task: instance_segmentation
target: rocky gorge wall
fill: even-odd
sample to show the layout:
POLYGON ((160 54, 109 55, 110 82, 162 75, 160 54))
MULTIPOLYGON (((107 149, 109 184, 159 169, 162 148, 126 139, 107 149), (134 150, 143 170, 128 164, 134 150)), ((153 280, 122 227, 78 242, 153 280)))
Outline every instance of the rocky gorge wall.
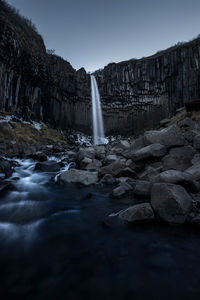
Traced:
MULTIPOLYGON (((0 0, 0 110, 10 112, 25 119, 34 119, 48 123, 53 127, 65 130, 76 130, 92 134, 92 120, 90 86, 90 77, 83 68, 77 71, 73 69, 70 63, 58 56, 47 53, 42 37, 37 32, 34 27, 2 0, 0 0)), ((173 115, 177 108, 183 106, 184 102, 191 99, 200 98, 200 38, 191 42, 176 46, 152 56, 138 60, 133 59, 125 62, 110 64, 103 69, 95 72, 101 96, 106 134, 134 134, 148 128, 155 128, 161 119, 173 115)))
POLYGON ((67 130, 70 129, 82 130, 91 133, 91 124, 90 83, 90 78, 83 68, 77 71, 73 69, 70 63, 58 56, 47 53, 43 40, 41 37, 30 24, 19 15, 8 5, 4 1, 0 1, 0 110, 9 112, 25 119, 33 119, 40 120, 54 127, 67 130))
POLYGON ((103 69, 95 72, 104 108, 105 125, 115 132, 116 128, 123 130, 124 133, 135 132, 144 128, 155 127, 162 118, 173 115, 177 109, 183 106, 185 102, 190 100, 200 98, 200 37, 193 41, 175 46, 150 57, 144 58, 138 60, 134 59, 118 63, 111 63, 103 69))

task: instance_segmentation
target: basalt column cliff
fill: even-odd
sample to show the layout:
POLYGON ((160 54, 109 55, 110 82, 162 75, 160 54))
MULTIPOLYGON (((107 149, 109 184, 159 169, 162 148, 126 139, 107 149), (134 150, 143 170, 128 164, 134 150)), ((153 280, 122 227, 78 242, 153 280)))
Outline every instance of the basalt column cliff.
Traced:
POLYGON ((153 56, 137 60, 134 59, 118 63, 111 63, 102 70, 95 72, 97 79, 102 100, 104 104, 103 111, 104 109, 105 128, 110 131, 127 133, 140 131, 144 128, 155 127, 163 117, 167 117, 175 113, 176 109, 184 105, 185 102, 200 97, 200 37, 188 43, 182 44, 160 52, 153 56))
MULTIPOLYGON (((77 71, 73 69, 70 63, 61 58, 46 51, 43 40, 30 21, 21 16, 4 1, 0 0, 0 110, 8 112, 27 119, 41 120, 56 128, 60 128, 65 130, 72 129, 92 134, 92 111, 91 98, 90 77, 83 68, 77 71)), ((103 69, 94 73, 97 80, 103 105, 103 113, 106 134, 134 134, 144 129, 156 126, 160 120, 171 115, 188 100, 200 98, 200 37, 188 43, 173 47, 150 57, 138 60, 134 59, 116 64, 110 64, 103 69)))
POLYGON ((89 132, 91 127, 90 77, 83 68, 76 72, 69 63, 60 57, 47 53, 42 37, 37 32, 31 22, 18 14, 14 9, 1 0, 0 1, 0 110, 13 113, 19 117, 27 119, 34 119, 49 123, 53 127, 65 129, 75 129, 89 132))

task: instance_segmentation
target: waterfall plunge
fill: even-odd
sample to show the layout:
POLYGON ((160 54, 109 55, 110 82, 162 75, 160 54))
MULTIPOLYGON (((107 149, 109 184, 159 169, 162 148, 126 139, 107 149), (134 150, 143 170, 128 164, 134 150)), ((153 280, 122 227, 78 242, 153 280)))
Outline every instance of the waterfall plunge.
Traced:
POLYGON ((92 105, 93 123, 93 141, 94 145, 103 144, 105 143, 104 127, 103 122, 102 112, 101 105, 100 97, 98 88, 95 76, 91 75, 91 87, 92 105))

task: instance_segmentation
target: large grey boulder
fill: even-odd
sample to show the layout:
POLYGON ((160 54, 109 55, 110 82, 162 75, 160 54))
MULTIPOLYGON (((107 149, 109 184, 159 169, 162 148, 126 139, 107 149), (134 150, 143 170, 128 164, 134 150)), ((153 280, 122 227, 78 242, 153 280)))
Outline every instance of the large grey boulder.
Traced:
POLYGON ((136 162, 144 159, 155 158, 164 156, 166 153, 166 147, 160 144, 151 144, 153 145, 149 145, 135 152, 132 157, 132 160, 136 162))
POLYGON ((180 147, 174 148, 170 150, 168 155, 165 156, 162 161, 163 161, 163 169, 166 170, 173 169, 183 171, 190 167, 192 164, 192 158, 193 158, 196 151, 193 147, 189 146, 183 146, 185 147, 180 147))
POLYGON ((98 171, 100 167, 101 169, 102 165, 102 164, 100 160, 94 159, 93 158, 92 162, 89 163, 85 168, 86 170, 91 171, 96 171, 94 170, 98 171))
POLYGON ((160 182, 166 183, 177 184, 183 186, 188 192, 193 193, 197 193, 199 190, 199 184, 195 181, 194 181, 192 176, 188 173, 175 170, 167 170, 151 178, 151 181, 155 183, 162 183, 160 182))
POLYGON ((119 218, 126 221, 134 223, 144 222, 148 222, 154 220, 154 213, 150 204, 148 203, 141 203, 143 204, 138 204, 130 207, 120 212, 119 213, 119 218))
POLYGON ((78 161, 80 161, 84 159, 84 158, 88 158, 93 159, 95 158, 95 152, 94 148, 90 147, 86 148, 80 148, 78 153, 77 156, 78 161))
POLYGON ((41 171, 44 172, 55 172, 59 171, 61 167, 59 163, 55 161, 47 161, 45 162, 38 162, 35 166, 35 170, 41 171))
POLYGON ((184 146, 186 143, 184 136, 179 127, 175 125, 172 125, 168 127, 161 130, 157 130, 147 131, 144 135, 145 139, 147 144, 161 144, 166 146, 167 148, 179 146, 184 146))
POLYGON ((57 181, 59 183, 78 183, 82 184, 86 186, 97 183, 98 181, 98 174, 95 172, 85 171, 83 170, 71 169, 67 171, 62 173, 58 176, 57 181))
POLYGON ((198 165, 194 165, 189 168, 185 170, 185 172, 191 175, 194 181, 195 180, 200 181, 200 164, 196 164, 198 165))
POLYGON ((134 153, 142 148, 143 148, 148 145, 146 145, 144 136, 142 136, 132 141, 131 145, 130 143, 130 148, 126 150, 125 150, 120 154, 122 155, 126 158, 128 159, 132 157, 134 153))
POLYGON ((135 178, 136 176, 136 174, 133 170, 128 167, 126 167, 126 163, 119 161, 117 161, 112 163, 107 166, 100 168, 99 173, 102 176, 106 174, 110 174, 115 177, 131 177, 135 178))
POLYGON ((195 149, 200 150, 200 134, 196 134, 198 135, 195 135, 193 141, 193 145, 195 149))
POLYGON ((121 198, 127 194, 127 192, 131 191, 134 188, 131 185, 126 182, 122 182, 119 186, 114 189, 113 190, 110 196, 113 198, 121 198))
POLYGON ((109 185, 113 185, 116 181, 116 179, 110 174, 105 174, 103 178, 101 179, 101 183, 104 184, 109 185))
POLYGON ((147 181, 137 180, 135 185, 134 194, 138 196, 146 197, 150 197, 151 193, 151 191, 152 183, 151 183, 147 181))
POLYGON ((185 221, 191 209, 192 205, 192 199, 189 195, 184 188, 178 185, 162 183, 157 183, 153 185, 151 196, 151 204, 154 210, 160 217, 164 221, 170 224, 183 224, 185 221))

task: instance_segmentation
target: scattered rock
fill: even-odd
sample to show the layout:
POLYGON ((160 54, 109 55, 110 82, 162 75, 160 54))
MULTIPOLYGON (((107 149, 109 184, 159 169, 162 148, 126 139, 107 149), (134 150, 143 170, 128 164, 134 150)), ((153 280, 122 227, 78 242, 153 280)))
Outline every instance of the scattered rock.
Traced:
POLYGON ((55 172, 59 171, 61 167, 60 168, 60 164, 55 161, 47 161, 45 162, 38 162, 35 166, 35 170, 46 172, 55 172))
POLYGON ((91 159, 87 157, 85 157, 85 158, 81 160, 80 164, 80 168, 83 169, 85 169, 91 162, 92 164, 92 159, 91 159))
POLYGON ((116 179, 110 174, 105 174, 103 178, 101 179, 101 183, 109 185, 113 185, 116 181, 116 179))
POLYGON ((117 161, 118 159, 117 155, 113 154, 110 154, 106 156, 106 161, 107 163, 111 163, 117 161))
POLYGON ((97 183, 98 181, 98 174, 95 172, 86 171, 82 170, 73 169, 69 169, 69 170, 60 174, 57 179, 58 183, 78 183, 82 184, 86 186, 97 183))
POLYGON ((111 196, 113 198, 120 198, 126 194, 126 190, 122 187, 124 186, 119 185, 121 186, 117 187, 112 191, 111 196))
POLYGON ((82 161, 84 158, 88 158, 93 159, 95 158, 95 152, 94 148, 90 147, 86 148, 80 148, 79 153, 78 151, 77 157, 78 161, 82 161))
POLYGON ((149 181, 145 181, 137 180, 136 183, 134 191, 134 194, 138 196, 146 197, 150 197, 151 195, 151 193, 152 183, 148 182, 149 181))
POLYGON ((85 169, 89 171, 90 170, 91 171, 95 171, 99 170, 100 167, 101 169, 102 165, 101 161, 97 160, 98 159, 93 159, 92 162, 87 165, 85 169))
POLYGON ((39 151, 37 152, 36 152, 32 154, 28 155, 28 158, 30 158, 34 160, 37 160, 41 162, 47 161, 47 157, 43 152, 39 151))
POLYGON ((154 177, 153 177, 151 181, 155 183, 165 182, 166 183, 177 184, 183 186, 188 192, 193 193, 197 193, 199 190, 199 184, 195 181, 194 181, 192 176, 188 173, 175 170, 167 170, 154 177))
POLYGON ((189 168, 185 170, 185 172, 191 175, 194 181, 195 180, 200 181, 200 164, 196 164, 198 165, 194 165, 189 168))
POLYGON ((165 126, 169 124, 171 121, 171 120, 166 118, 166 119, 161 120, 160 123, 161 126, 165 126))
POLYGON ((160 144, 154 144, 147 146, 135 152, 132 157, 132 160, 135 162, 145 159, 155 158, 164 156, 166 154, 166 150, 165 146, 164 146, 160 144))
POLYGON ((190 167, 192 164, 192 159, 194 156, 195 152, 196 152, 194 148, 190 146, 183 146, 185 147, 180 147, 171 149, 169 152, 169 154, 164 157, 162 161, 163 161, 163 169, 166 170, 173 169, 181 171, 183 171, 190 167))
POLYGON ((168 127, 161 130, 157 130, 148 131, 144 134, 145 140, 147 144, 161 144, 167 147, 167 148, 186 145, 186 142, 184 136, 179 127, 175 125, 172 125, 168 127))
POLYGON ((162 183, 157 183, 153 185, 151 196, 151 204, 154 210, 160 217, 164 221, 170 224, 183 224, 185 221, 191 209, 192 203, 192 199, 189 195, 184 188, 178 185, 162 183))
POLYGON ((198 135, 194 136, 193 143, 194 148, 198 150, 200 150, 200 134, 196 134, 198 135))
POLYGON ((150 204, 148 203, 141 203, 143 204, 138 204, 130 207, 120 212, 118 216, 119 216, 119 218, 128 222, 136 223, 153 221, 154 219, 154 213, 150 204))

